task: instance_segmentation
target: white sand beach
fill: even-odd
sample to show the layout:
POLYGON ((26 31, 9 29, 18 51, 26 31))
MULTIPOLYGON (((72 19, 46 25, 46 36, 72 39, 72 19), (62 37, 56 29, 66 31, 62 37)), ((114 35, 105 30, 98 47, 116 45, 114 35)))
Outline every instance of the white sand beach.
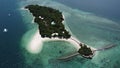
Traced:
MULTIPOLYGON (((56 41, 56 40, 69 42, 70 43, 74 45, 77 50, 81 47, 80 46, 79 43, 83 43, 81 42, 74 37, 69 38, 71 39, 66 39, 52 38, 42 38, 39 33, 39 30, 37 30, 35 34, 33 36, 27 48, 27 50, 31 53, 36 54, 41 52, 43 46, 43 42, 46 41, 56 41)), ((94 50, 96 49, 92 47, 89 48, 92 48, 94 50)), ((89 47, 89 46, 88 45, 88 47, 89 47)))
POLYGON ((35 54, 40 52, 42 49, 43 39, 42 41, 41 35, 40 37, 38 30, 33 36, 30 42, 27 47, 27 50, 31 53, 35 54))

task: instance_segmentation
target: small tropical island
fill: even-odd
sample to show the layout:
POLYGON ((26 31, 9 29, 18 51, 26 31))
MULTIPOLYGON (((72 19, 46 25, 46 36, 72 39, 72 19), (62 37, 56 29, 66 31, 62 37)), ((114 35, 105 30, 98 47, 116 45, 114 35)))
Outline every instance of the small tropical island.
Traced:
MULTIPOLYGON (((88 46, 84 44, 84 45, 76 41, 75 39, 71 38, 71 34, 66 30, 64 24, 62 23, 64 19, 62 13, 61 11, 60 13, 60 11, 49 7, 36 5, 29 5, 24 8, 27 9, 28 9, 31 14, 32 12, 32 14, 34 17, 34 22, 38 24, 39 28, 39 34, 40 34, 42 38, 53 38, 66 39, 70 39, 78 44, 80 47, 77 53, 73 55, 70 56, 73 56, 79 54, 84 57, 86 58, 90 58, 90 60, 93 56, 93 52, 91 48, 87 47, 88 46)), ((62 58, 64 59, 65 58, 65 59, 71 57, 69 56, 67 57, 62 58)))
POLYGON ((78 51, 79 54, 84 57, 90 59, 92 59, 94 53, 95 52, 91 50, 91 48, 84 44, 80 44, 81 47, 78 51))
POLYGON ((34 17, 35 17, 34 22, 38 24, 39 26, 39 32, 42 38, 43 36, 43 38, 46 37, 50 38, 54 37, 63 38, 67 39, 71 37, 70 33, 66 30, 62 22, 64 20, 62 15, 62 11, 61 13, 60 11, 49 7, 36 5, 29 5, 25 7, 26 10, 27 8, 34 17))

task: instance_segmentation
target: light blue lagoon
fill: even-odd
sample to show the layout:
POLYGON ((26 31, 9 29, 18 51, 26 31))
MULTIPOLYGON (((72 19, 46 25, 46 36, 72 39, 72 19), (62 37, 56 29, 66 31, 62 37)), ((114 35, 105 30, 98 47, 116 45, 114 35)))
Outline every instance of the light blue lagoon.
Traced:
POLYGON ((56 1, 52 0, 24 0, 26 1, 21 1, 19 5, 20 10, 19 10, 23 19, 24 23, 27 28, 27 30, 25 34, 23 35, 21 43, 21 50, 23 55, 25 59, 24 58, 25 65, 24 63, 24 68, 119 68, 120 64, 120 60, 119 55, 120 57, 120 50, 119 52, 120 46, 120 24, 117 22, 104 17, 100 17, 94 14, 95 13, 85 12, 81 10, 72 8, 56 1), (98 48, 103 47, 109 44, 114 44, 119 45, 111 49, 103 51, 100 51, 96 52, 95 56, 91 60, 84 58, 80 56, 75 56, 77 57, 72 58, 68 61, 56 61, 55 59, 60 56, 68 54, 73 52, 77 50, 76 49, 73 44, 63 41, 47 41, 43 43, 43 47, 41 52, 37 54, 34 54, 30 53, 26 50, 26 46, 29 46, 30 40, 32 40, 32 38, 37 30, 38 30, 37 24, 33 23, 32 22, 33 18, 31 14, 26 10, 20 9, 30 4, 38 4, 44 6, 48 6, 57 9, 61 11, 65 17, 64 24, 67 30, 69 30, 71 33, 73 35, 79 40, 84 43, 88 44, 88 45, 97 49, 98 48))

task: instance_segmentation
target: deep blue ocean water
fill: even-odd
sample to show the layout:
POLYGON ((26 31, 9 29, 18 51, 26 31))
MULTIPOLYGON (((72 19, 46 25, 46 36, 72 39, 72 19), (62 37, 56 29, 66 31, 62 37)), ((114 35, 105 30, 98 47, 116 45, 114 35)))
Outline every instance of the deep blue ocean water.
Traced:
POLYGON ((0 68, 23 68, 21 67, 23 63, 23 59, 22 55, 20 51, 20 41, 22 36, 26 29, 23 24, 23 22, 20 14, 17 9, 18 9, 18 4, 17 6, 18 2, 15 0, 0 0, 0 19, 1 17, 0 22, 0 68), (3 32, 4 28, 8 29, 8 32, 3 32), (7 14, 11 14, 10 16, 7 14))
MULTIPOLYGON (((68 26, 72 32, 77 38, 83 42, 88 44, 92 46, 93 47, 98 48, 105 45, 110 43, 114 43, 118 45, 118 47, 104 52, 99 52, 92 60, 88 60, 80 57, 81 56, 78 56, 67 62, 56 62, 50 63, 52 62, 48 59, 53 59, 53 57, 60 56, 61 54, 56 53, 60 50, 61 50, 65 51, 63 53, 71 52, 73 50, 74 52, 74 47, 70 47, 69 45, 71 45, 70 43, 58 41, 54 42, 45 42, 44 45, 43 51, 39 54, 38 55, 34 55, 29 53, 24 50, 24 47, 22 50, 21 44, 21 40, 26 32, 34 27, 34 26, 29 25, 28 23, 31 23, 31 20, 32 18, 28 12, 22 11, 23 15, 21 13, 19 9, 21 8, 21 4, 19 7, 19 3, 23 2, 23 5, 30 2, 28 2, 24 1, 24 0, 0 0, 0 47, 0 68, 119 68, 119 64, 120 64, 119 60, 120 60, 119 56, 120 56, 119 50, 120 38, 120 30, 119 25, 116 25, 116 23, 120 23, 119 21, 120 17, 120 10, 118 7, 120 2, 116 0, 110 0, 109 4, 108 1, 109 0, 104 1, 102 0, 99 2, 92 0, 92 3, 88 3, 90 2, 86 0, 81 2, 77 0, 73 1, 63 0, 56 0, 56 2, 59 2, 72 8, 72 10, 70 9, 72 11, 68 11, 66 10, 70 10, 63 6, 62 9, 65 13, 64 13, 66 17, 66 21, 68 26), (99 16, 104 17, 104 18, 94 17, 92 14, 79 12, 81 10, 88 12, 93 13, 99 16), (113 22, 110 25, 111 21, 105 20, 105 23, 103 18, 114 20, 118 22, 113 22), (92 18, 96 18, 97 19, 89 20, 88 20, 87 16, 91 15, 90 17, 92 18), (3 32, 4 28, 8 28, 8 32, 3 32), (93 4, 95 5, 91 6, 89 6, 93 4), (75 9, 80 9, 78 10, 73 10, 75 9), (59 46, 55 47, 57 46, 55 45, 61 45, 59 46), (100 3, 100 5, 97 4, 100 3), (82 15, 83 13, 83 16, 80 16, 82 15), (113 59, 114 57, 115 59, 115 60, 113 59), (97 20, 99 21, 94 21, 97 20), (9 15, 10 13, 10 17, 9 15), (24 14, 24 18, 23 16, 24 14), (103 23, 102 21, 103 19, 103 23), (50 47, 51 45, 51 49, 50 47), (54 56, 53 54, 54 52, 54 56)), ((50 4, 49 2, 45 2, 41 0, 40 4, 50 5, 49 6, 56 4, 57 3, 50 4)), ((27 40, 29 43, 29 35, 31 36, 32 32, 31 34, 27 33, 26 35, 27 36, 27 40)), ((30 0, 31 5, 32 3, 37 4, 35 3, 39 1, 34 1, 30 0)), ((56 8, 62 8, 58 5, 52 6, 56 8)), ((33 33, 36 31, 32 31, 33 33)), ((25 38, 26 41, 26 36, 25 38)))

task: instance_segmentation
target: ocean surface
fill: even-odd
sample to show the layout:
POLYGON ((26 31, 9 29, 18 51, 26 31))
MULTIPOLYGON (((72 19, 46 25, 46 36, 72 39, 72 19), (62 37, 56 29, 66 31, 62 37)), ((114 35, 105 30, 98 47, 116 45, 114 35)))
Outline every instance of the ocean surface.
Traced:
POLYGON ((102 1, 96 1, 92 0, 92 3, 90 3, 86 0, 85 1, 79 0, 72 1, 66 0, 8 0, 0 0, 0 50, 0 68, 119 68, 120 66, 120 50, 120 20, 119 22, 120 18, 119 8, 116 8, 118 7, 120 2, 116 0, 111 0, 107 4, 107 0, 106 1, 100 0, 102 1), (34 35, 37 30, 38 29, 37 24, 33 23, 33 18, 31 14, 26 10, 22 9, 23 8, 27 5, 29 5, 30 4, 38 4, 44 6, 48 6, 57 9, 61 11, 65 17, 64 26, 65 24, 66 29, 70 31, 72 35, 82 42, 88 44, 88 45, 97 49, 105 46, 109 44, 116 44, 117 46, 113 48, 108 50, 100 51, 96 52, 95 56, 91 60, 83 58, 84 57, 78 56, 74 57, 69 60, 63 61, 59 61, 55 59, 59 57, 60 56, 66 55, 68 54, 77 51, 73 44, 63 41, 47 41, 43 42, 43 47, 41 52, 36 54, 29 52, 27 47, 28 47, 30 42, 33 38, 34 35), (95 10, 95 8, 99 8, 101 10, 95 10), (3 30, 5 29, 9 30, 6 32, 3 30), (89 6, 89 4, 93 5, 94 7, 89 6), (103 4, 102 6, 97 3, 103 4), (109 12, 107 11, 112 10, 109 12))

